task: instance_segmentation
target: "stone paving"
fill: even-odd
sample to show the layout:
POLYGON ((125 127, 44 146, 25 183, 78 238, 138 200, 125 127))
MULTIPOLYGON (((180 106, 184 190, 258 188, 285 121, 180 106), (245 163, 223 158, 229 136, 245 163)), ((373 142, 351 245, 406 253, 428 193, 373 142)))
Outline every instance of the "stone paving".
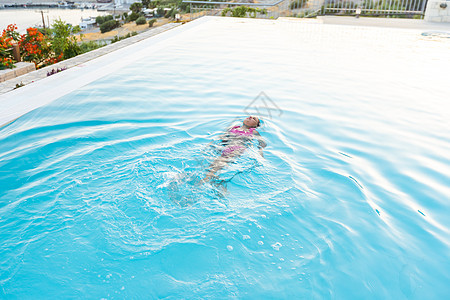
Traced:
POLYGON ((54 70, 64 68, 71 68, 119 49, 120 49, 153 36, 181 25, 183 23, 170 23, 157 27, 156 27, 132 37, 120 41, 100 48, 75 57, 46 67, 29 73, 0 83, 0 95, 8 92, 14 89, 18 85, 26 85, 47 77, 47 72, 54 70))

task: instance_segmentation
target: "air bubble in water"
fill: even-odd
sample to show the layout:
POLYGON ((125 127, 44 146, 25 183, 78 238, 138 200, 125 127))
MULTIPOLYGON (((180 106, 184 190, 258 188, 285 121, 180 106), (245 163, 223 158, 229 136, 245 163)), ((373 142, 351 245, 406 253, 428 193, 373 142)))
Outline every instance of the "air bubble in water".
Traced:
POLYGON ((233 251, 233 247, 230 245, 227 246, 228 251, 233 251))
POLYGON ((272 248, 277 251, 279 251, 279 250, 282 246, 282 244, 278 242, 276 242, 276 243, 272 245, 272 248))

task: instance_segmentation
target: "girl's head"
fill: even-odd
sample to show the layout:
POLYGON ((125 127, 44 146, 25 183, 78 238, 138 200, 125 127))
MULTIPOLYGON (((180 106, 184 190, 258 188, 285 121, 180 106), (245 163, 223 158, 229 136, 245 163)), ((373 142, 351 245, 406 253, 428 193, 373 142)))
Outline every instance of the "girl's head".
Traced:
POLYGON ((259 118, 252 116, 250 116, 245 119, 244 118, 243 124, 248 127, 251 128, 255 128, 259 126, 260 126, 260 122, 259 118))

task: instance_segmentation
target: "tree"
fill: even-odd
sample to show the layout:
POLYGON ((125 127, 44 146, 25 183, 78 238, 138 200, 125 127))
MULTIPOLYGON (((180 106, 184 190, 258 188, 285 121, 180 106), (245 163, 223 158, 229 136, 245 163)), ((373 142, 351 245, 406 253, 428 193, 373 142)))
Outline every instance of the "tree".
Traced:
POLYGON ((143 6, 144 5, 140 2, 135 2, 130 5, 130 10, 135 13, 138 14, 141 10, 143 6))
POLYGON ((34 28, 28 28, 26 33, 22 35, 19 43, 23 60, 26 61, 33 62, 37 69, 57 62, 62 59, 62 53, 59 53, 59 57, 56 57, 53 50, 50 36, 45 35, 41 33, 38 29, 34 28))
POLYGON ((100 25, 107 21, 112 20, 114 19, 112 15, 108 15, 104 16, 97 16, 96 18, 96 22, 99 26, 100 25))
POLYGON ((157 15, 160 16, 164 16, 164 11, 165 13, 164 8, 160 7, 159 7, 157 10, 157 15))
POLYGON ((81 50, 77 42, 76 38, 72 35, 73 31, 71 26, 60 19, 53 22, 51 31, 53 39, 52 40, 52 48, 56 56, 61 56, 66 59, 73 57, 81 53, 81 50))
POLYGON ((104 33, 110 31, 115 28, 118 27, 119 27, 119 22, 115 20, 111 20, 104 22, 101 26, 100 24, 100 29, 101 33, 104 33))
POLYGON ((145 8, 149 8, 151 1, 152 0, 141 0, 143 5, 145 8))
POLYGON ((147 8, 151 8, 152 9, 156 8, 160 6, 160 1, 158 0, 153 0, 155 1, 151 1, 148 6, 147 8))
POLYGON ((140 15, 137 13, 133 12, 127 17, 127 21, 129 22, 136 21, 139 17, 140 15))

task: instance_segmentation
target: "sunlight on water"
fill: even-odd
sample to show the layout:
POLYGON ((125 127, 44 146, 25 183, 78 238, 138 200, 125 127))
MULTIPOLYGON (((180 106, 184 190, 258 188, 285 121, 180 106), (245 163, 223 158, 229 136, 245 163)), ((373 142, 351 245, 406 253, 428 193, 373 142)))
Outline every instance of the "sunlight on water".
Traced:
POLYGON ((4 298, 152 298, 311 298, 442 299, 449 294, 449 237, 450 106, 448 100, 448 80, 450 40, 422 35, 422 31, 265 21, 244 23, 227 19, 215 19, 184 32, 178 39, 167 41, 164 50, 142 57, 141 61, 102 78, 43 107, 29 113, 0 130, 0 295, 4 298), (201 185, 207 166, 219 154, 208 144, 230 126, 259 111, 264 124, 258 130, 268 144, 263 159, 253 145, 243 156, 219 173, 219 179, 201 185))

